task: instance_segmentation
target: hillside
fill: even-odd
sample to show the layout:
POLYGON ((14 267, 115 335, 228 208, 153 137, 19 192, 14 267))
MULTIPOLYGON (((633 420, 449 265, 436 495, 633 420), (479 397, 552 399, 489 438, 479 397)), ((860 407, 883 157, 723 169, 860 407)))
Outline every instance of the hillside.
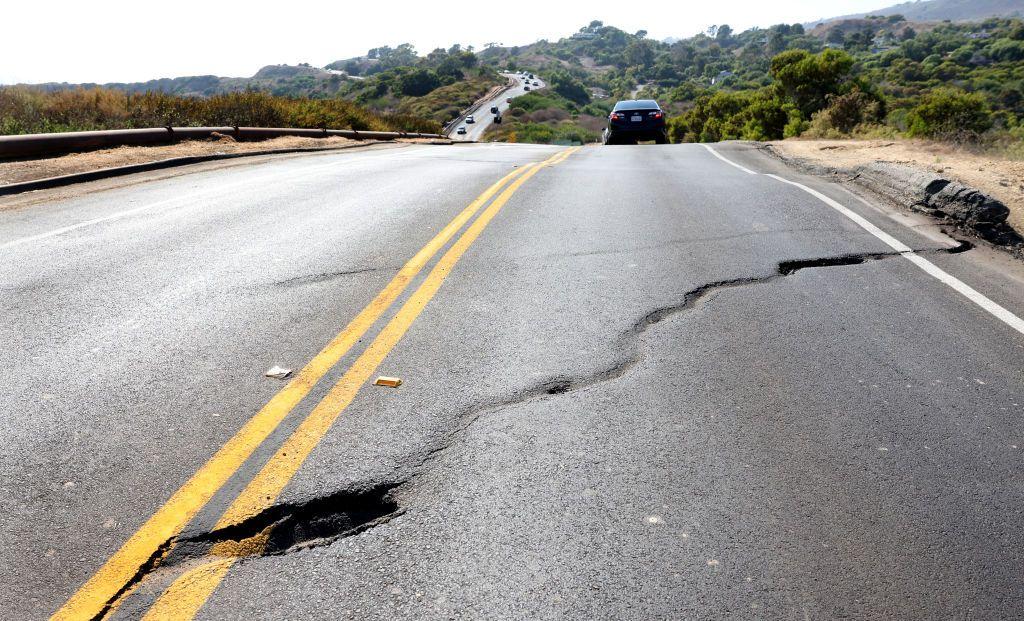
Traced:
POLYGON ((905 135, 997 142, 1019 150, 1024 116, 1024 22, 1018 19, 992 19, 969 23, 913 22, 896 15, 841 20, 809 30, 798 24, 736 32, 724 25, 671 44, 646 38, 646 32, 629 33, 595 20, 569 37, 518 47, 494 47, 479 54, 486 64, 528 69, 547 78, 552 91, 526 97, 512 106, 505 124, 492 130, 491 136, 497 140, 552 141, 596 138, 612 101, 633 96, 656 98, 672 115, 672 138, 678 141, 712 141, 724 139, 768 140, 805 134, 832 137, 868 132, 889 137, 905 135))
POLYGON ((251 77, 221 77, 213 75, 190 76, 156 79, 143 82, 126 83, 84 84, 52 83, 39 84, 35 87, 46 91, 66 90, 70 88, 99 88, 119 90, 134 94, 149 92, 156 92, 185 96, 205 96, 253 90, 280 96, 311 97, 329 97, 337 94, 349 78, 342 72, 318 68, 305 64, 295 65, 270 65, 262 68, 251 77))
POLYGON ((133 95, 155 93, 185 97, 213 97, 219 95, 258 92, 278 97, 321 100, 338 99, 354 102, 376 113, 415 116, 439 123, 448 122, 494 86, 504 81, 492 67, 480 64, 478 57, 472 50, 455 45, 448 49, 437 49, 423 56, 418 55, 411 44, 403 44, 393 48, 387 46, 371 49, 365 56, 336 61, 321 69, 304 63, 299 65, 267 65, 248 78, 224 77, 209 75, 158 79, 144 82, 95 84, 48 83, 30 86, 32 91, 52 92, 95 89, 118 91, 133 95))
MULTIPOLYGON (((1024 132, 1024 20, 1000 18, 971 22, 918 22, 901 15, 874 15, 830 21, 809 29, 800 24, 783 24, 737 32, 725 24, 671 43, 651 40, 643 30, 631 33, 595 20, 566 37, 518 46, 489 46, 480 52, 456 45, 421 55, 410 44, 372 49, 364 56, 336 61, 323 68, 281 65, 266 66, 250 78, 194 77, 107 86, 122 92, 156 91, 191 97, 257 91, 298 100, 350 101, 375 114, 404 115, 443 124, 503 79, 498 71, 525 69, 542 76, 549 88, 516 99, 501 125, 492 127, 488 139, 533 142, 583 142, 597 140, 610 108, 617 98, 655 97, 670 114, 675 140, 774 139, 808 133, 832 137, 871 130, 885 136, 951 134, 1020 137, 1024 132)), ((70 85, 48 85, 44 90, 65 90, 70 85)), ((912 8, 935 6, 938 1, 916 3, 912 8)))
POLYGON ((892 15, 901 15, 909 21, 918 22, 943 21, 947 20, 960 22, 981 20, 992 17, 1003 17, 1024 16, 1024 0, 920 0, 913 2, 907 2, 865 13, 823 19, 806 26, 840 20, 865 17, 869 15, 887 16, 892 15))

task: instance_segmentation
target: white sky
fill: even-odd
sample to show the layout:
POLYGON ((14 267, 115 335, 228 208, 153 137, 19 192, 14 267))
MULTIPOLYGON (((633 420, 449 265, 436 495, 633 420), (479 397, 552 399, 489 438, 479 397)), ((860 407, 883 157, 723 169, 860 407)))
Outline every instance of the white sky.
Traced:
POLYGON ((868 11, 895 4, 895 0, 748 0, 627 2, 606 0, 575 2, 520 0, 513 2, 440 2, 393 0, 360 2, 305 0, 272 3, 234 0, 181 0, 165 2, 110 0, 9 0, 2 9, 3 35, 0 39, 0 83, 60 81, 83 82, 140 81, 156 78, 203 74, 248 77, 267 64, 308 62, 317 66, 364 53, 372 47, 410 42, 422 53, 457 42, 479 46, 489 41, 518 46, 541 38, 554 39, 568 35, 595 18, 630 32, 646 28, 652 38, 691 36, 712 24, 727 23, 737 30, 780 23, 810 22, 825 17, 868 11))

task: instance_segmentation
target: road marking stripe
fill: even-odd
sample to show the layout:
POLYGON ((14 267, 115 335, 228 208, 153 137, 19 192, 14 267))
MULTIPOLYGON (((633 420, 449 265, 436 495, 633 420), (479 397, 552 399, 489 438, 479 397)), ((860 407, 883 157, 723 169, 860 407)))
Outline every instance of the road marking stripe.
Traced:
MULTIPOLYGON (((580 148, 576 147, 560 152, 528 171, 508 186, 466 230, 441 258, 422 283, 365 351, 357 359, 325 398, 320 402, 237 498, 220 519, 215 529, 237 523, 270 507, 304 462, 383 360, 397 344, 433 297, 460 259, 517 190, 542 168, 558 164, 580 148)), ((182 621, 191 620, 223 579, 235 559, 231 559, 223 571, 211 571, 191 576, 187 582, 196 593, 181 598, 189 603, 190 614, 181 614, 172 618, 182 621), (202 600, 197 607, 192 604, 201 595, 202 600)), ((173 585, 157 601, 174 599, 169 593, 173 585)), ((184 581, 184 575, 174 583, 184 581)))
MULTIPOLYGON (((820 200, 837 211, 880 240, 919 268, 959 293, 984 310, 1020 333, 1024 335, 1024 320, 986 296, 914 252, 910 247, 888 234, 866 219, 838 202, 820 192, 800 183, 766 172, 765 176, 799 188, 820 200)), ((702 146, 719 159, 751 174, 758 174, 727 159, 710 146, 702 143, 702 146)))
POLYGON ((925 272, 964 296, 984 310, 1020 333, 1024 335, 1024 320, 992 300, 916 253, 912 249, 883 231, 859 215, 825 195, 805 185, 769 173, 767 176, 782 182, 799 188, 812 195, 850 219, 890 247, 925 272))
POLYGON ((365 333, 402 293, 413 279, 479 209, 513 178, 536 168, 532 163, 508 174, 481 194, 417 253, 367 306, 280 391, 229 440, 130 537, 125 543, 51 618, 55 621, 93 619, 130 582, 142 566, 152 559, 185 526, 271 433, 312 388, 365 333))
POLYGON ((315 408, 241 493, 218 521, 215 530, 240 522, 270 507, 304 461, 388 354, 393 349, 438 290, 457 262, 516 191, 543 167, 558 164, 573 151, 566 149, 518 178, 505 189, 470 226, 442 257, 423 282, 365 351, 361 354, 335 386, 315 408))
MULTIPOLYGON (((253 180, 249 179, 217 186, 206 190, 200 190, 190 195, 171 198, 88 220, 41 233, 0 243, 0 250, 24 244, 59 236, 84 228, 124 218, 145 211, 175 203, 193 201, 199 196, 210 196, 215 198, 232 190, 252 184, 253 180)), ((337 167, 338 161, 328 164, 306 167, 299 171, 288 171, 259 177, 256 181, 260 183, 270 183, 282 180, 291 180, 317 174, 323 170, 337 167)), ((395 153, 388 152, 375 155, 364 155, 359 158, 359 162, 369 159, 376 159, 389 156, 409 155, 409 151, 399 150, 395 153)), ((350 155, 345 152, 338 155, 350 155)))
POLYGON ((705 144, 700 144, 702 146, 718 159, 750 175, 757 175, 758 173, 729 160, 720 154, 710 146, 705 144))
POLYGON ((179 577, 165 590, 143 617, 141 621, 173 621, 193 618, 233 564, 235 559, 218 559, 204 564, 190 570, 179 577))

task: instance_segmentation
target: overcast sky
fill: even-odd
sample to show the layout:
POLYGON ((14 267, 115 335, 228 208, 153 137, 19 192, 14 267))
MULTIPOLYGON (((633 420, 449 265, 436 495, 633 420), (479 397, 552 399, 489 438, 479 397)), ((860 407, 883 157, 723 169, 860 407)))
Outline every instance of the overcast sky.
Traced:
POLYGON ((372 47, 410 42, 422 53, 457 42, 479 46, 491 41, 516 46, 543 38, 554 39, 569 35, 595 18, 631 32, 643 29, 656 39, 690 36, 711 25, 727 23, 737 30, 780 23, 810 22, 819 18, 873 10, 894 4, 894 0, 748 0, 624 2, 620 0, 481 2, 373 1, 369 2, 298 0, 271 3, 248 0, 179 0, 167 3, 112 0, 9 0, 2 10, 4 26, 0 42, 0 83, 61 81, 76 82, 142 81, 154 78, 204 74, 251 76, 263 65, 306 62, 319 66, 338 59, 361 55, 372 47))

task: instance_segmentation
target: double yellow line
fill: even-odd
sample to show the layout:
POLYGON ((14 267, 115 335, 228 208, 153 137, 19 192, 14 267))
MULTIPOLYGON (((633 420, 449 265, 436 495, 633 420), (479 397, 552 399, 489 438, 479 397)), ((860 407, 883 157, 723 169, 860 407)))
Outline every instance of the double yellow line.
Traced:
MULTIPOLYGON (((489 202, 487 207, 442 256, 417 289, 337 383, 240 494, 217 523, 218 528, 238 522, 271 506, 319 441, 432 298, 460 258, 512 196, 529 179, 541 169, 561 162, 579 148, 564 150, 542 162, 521 167, 490 186, 407 262, 377 296, 321 351, 166 502, 52 617, 53 621, 93 619, 107 608, 145 565, 167 552, 166 543, 172 541, 321 379, 383 315, 438 252, 489 202)), ((145 619, 191 619, 235 561, 230 558, 213 561, 181 576, 160 596, 145 619)))

